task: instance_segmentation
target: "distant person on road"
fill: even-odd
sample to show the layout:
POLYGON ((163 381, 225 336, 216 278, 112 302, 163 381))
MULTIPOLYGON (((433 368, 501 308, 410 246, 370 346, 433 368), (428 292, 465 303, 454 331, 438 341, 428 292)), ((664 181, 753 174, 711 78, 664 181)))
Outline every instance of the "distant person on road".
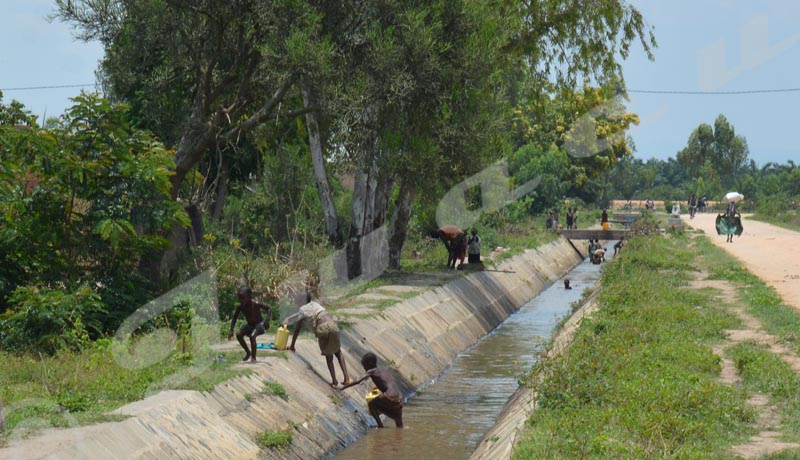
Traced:
POLYGON ((726 234, 726 243, 732 243, 734 235, 739 236, 743 233, 743 227, 741 221, 741 216, 736 207, 735 202, 730 202, 725 213, 718 215, 715 221, 715 225, 718 235, 726 234))
POLYGON ((317 339, 321 354, 325 356, 332 382, 331 386, 335 388, 338 384, 332 357, 336 357, 343 374, 343 384, 347 386, 350 382, 345 362, 341 354, 340 335, 338 326, 332 315, 320 304, 311 300, 308 294, 306 304, 300 307, 298 312, 286 318, 283 323, 284 327, 297 322, 288 350, 295 351, 295 344, 304 321, 308 321, 311 329, 317 339))
POLYGON ((466 243, 464 231, 455 226, 447 225, 448 226, 443 226, 431 233, 431 237, 441 239, 445 246, 448 252, 448 257, 447 268, 456 268, 456 262, 459 258, 463 261, 463 250, 466 243))
POLYGON ((601 225, 603 230, 605 231, 609 230, 608 214, 606 210, 607 209, 603 209, 601 215, 601 225))
POLYGON ((402 396, 396 381, 393 370, 386 368, 381 368, 377 367, 377 358, 375 354, 369 352, 363 355, 361 362, 366 372, 363 376, 351 383, 345 385, 339 389, 344 390, 360 383, 370 377, 375 386, 380 392, 381 395, 369 401, 368 406, 370 413, 375 420, 379 428, 385 428, 379 415, 383 414, 395 421, 396 427, 403 428, 402 412, 403 408, 402 396))
POLYGON ((242 326, 236 335, 238 341, 246 353, 242 361, 245 362, 255 363, 257 346, 256 340, 257 336, 265 333, 268 328, 272 312, 271 308, 263 304, 252 299, 252 289, 248 286, 241 286, 236 293, 239 300, 239 304, 234 313, 231 323, 228 340, 231 340, 236 322, 240 313, 243 313, 246 320, 246 324, 242 326), (245 337, 249 337, 250 341, 250 347, 249 349, 244 339, 245 337), (266 310, 266 319, 261 316, 261 310, 266 310))
POLYGON ((574 220, 574 215, 573 210, 571 207, 567 209, 566 220, 567 229, 571 229, 573 228, 574 220))
POLYGON ((689 208, 690 220, 694 218, 698 203, 696 196, 692 194, 689 199, 687 203, 689 208))

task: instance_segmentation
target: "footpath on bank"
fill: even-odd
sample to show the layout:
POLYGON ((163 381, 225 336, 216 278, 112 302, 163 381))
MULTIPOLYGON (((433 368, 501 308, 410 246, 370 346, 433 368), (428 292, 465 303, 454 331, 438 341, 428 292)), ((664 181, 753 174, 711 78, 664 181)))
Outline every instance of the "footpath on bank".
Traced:
POLYGON ((716 213, 699 213, 692 219, 684 216, 684 222, 690 226, 703 231, 713 243, 738 259, 754 274, 776 290, 786 304, 800 309, 800 233, 762 222, 748 219, 748 215, 742 216, 744 232, 740 237, 734 237, 734 243, 726 243, 724 236, 717 235, 715 228, 716 213))
MULTIPOLYGON (((259 363, 244 368, 252 371, 250 375, 232 379, 218 385, 210 392, 184 391, 163 392, 115 411, 129 418, 122 421, 62 429, 48 429, 28 439, 13 439, 7 447, 0 449, 0 459, 64 459, 87 458, 129 459, 179 458, 194 459, 314 459, 341 448, 366 432, 373 422, 365 410, 363 395, 370 388, 366 382, 359 391, 337 392, 328 386, 328 371, 314 341, 307 337, 297 343, 297 352, 259 353, 259 363), (258 440, 275 441, 271 448, 258 440)), ((448 367, 455 355, 473 344, 550 283, 582 261, 567 240, 561 239, 499 263, 495 269, 459 277, 443 286, 403 299, 417 292, 394 292, 400 301, 376 314, 361 318, 351 309, 342 333, 343 350, 351 376, 361 373, 360 357, 364 351, 375 351, 381 361, 395 367, 403 379, 402 388, 407 395, 436 377, 448 367)), ((378 298, 373 301, 384 302, 392 299, 378 298)))

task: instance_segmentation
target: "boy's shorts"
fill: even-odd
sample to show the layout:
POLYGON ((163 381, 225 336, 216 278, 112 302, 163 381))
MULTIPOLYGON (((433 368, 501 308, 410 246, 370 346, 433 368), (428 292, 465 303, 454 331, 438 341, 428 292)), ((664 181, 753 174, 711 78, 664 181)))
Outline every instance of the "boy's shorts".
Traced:
POLYGON ((254 330, 259 333, 255 335, 260 335, 266 333, 265 327, 263 322, 259 322, 254 324, 246 324, 241 327, 239 331, 239 335, 245 336, 252 337, 254 330))

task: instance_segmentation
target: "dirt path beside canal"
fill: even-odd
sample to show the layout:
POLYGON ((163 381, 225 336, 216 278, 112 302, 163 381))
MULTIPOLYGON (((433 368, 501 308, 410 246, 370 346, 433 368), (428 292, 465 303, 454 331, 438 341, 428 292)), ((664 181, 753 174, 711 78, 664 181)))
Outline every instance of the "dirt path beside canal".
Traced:
POLYGON ((776 290, 786 304, 800 309, 800 233, 765 223, 749 219, 744 214, 742 221, 744 231, 741 237, 735 237, 733 243, 725 243, 725 236, 717 235, 715 228, 716 213, 696 214, 694 220, 682 215, 684 222, 690 226, 704 231, 711 241, 741 261, 750 271, 776 290))

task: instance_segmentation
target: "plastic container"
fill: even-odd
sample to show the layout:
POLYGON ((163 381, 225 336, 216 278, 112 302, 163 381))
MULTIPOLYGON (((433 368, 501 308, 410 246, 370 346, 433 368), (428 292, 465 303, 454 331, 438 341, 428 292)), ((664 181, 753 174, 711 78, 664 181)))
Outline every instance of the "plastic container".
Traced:
POLYGON ((289 336, 289 332, 288 327, 284 326, 280 326, 276 332, 275 345, 276 350, 286 350, 289 336))
POLYGON ((380 390, 378 388, 374 388, 366 394, 365 397, 367 404, 367 405, 373 400, 378 397, 382 394, 380 390))

